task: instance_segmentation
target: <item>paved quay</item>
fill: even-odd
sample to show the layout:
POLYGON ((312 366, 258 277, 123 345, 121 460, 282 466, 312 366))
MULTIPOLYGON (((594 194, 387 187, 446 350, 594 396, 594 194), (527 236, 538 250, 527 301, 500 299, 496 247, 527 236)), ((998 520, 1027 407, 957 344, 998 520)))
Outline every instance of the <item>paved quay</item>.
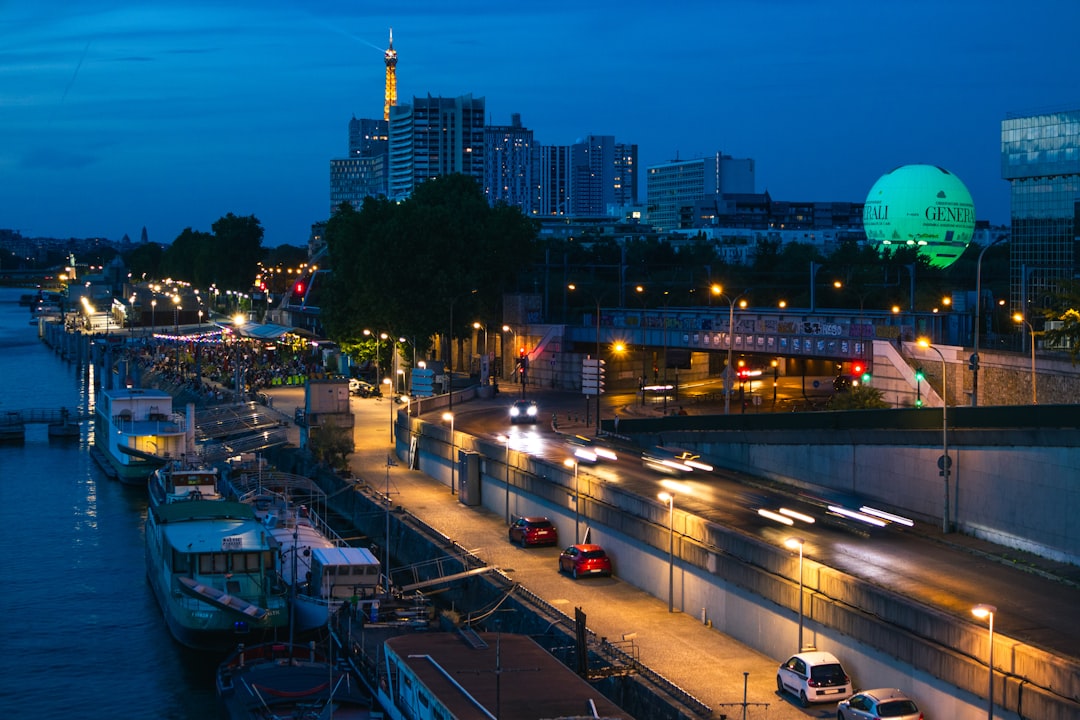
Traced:
MULTIPOLYGON (((699 617, 680 612, 668 613, 666 600, 652 596, 615 577, 573 580, 556 572, 559 547, 522 549, 507 542, 504 516, 481 507, 463 506, 444 484, 400 464, 387 468, 387 456, 391 449, 389 400, 352 399, 357 450, 349 458, 350 471, 381 493, 388 481, 393 502, 472 551, 571 617, 578 606, 587 614, 587 625, 599 636, 615 641, 631 635, 641 662, 714 709, 713 717, 744 718, 751 720, 787 720, 835 717, 836 704, 825 704, 804 710, 776 691, 775 676, 779 658, 770 658, 703 624, 699 617)), ((277 388, 270 391, 274 409, 290 420, 296 407, 303 407, 303 388, 277 388)), ((299 444, 299 429, 290 424, 290 441, 299 444)))

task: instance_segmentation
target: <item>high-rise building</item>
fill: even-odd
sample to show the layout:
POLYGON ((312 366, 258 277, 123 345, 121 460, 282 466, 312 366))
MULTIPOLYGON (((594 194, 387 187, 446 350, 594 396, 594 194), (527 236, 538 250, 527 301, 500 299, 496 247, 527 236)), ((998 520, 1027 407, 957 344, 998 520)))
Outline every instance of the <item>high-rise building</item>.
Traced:
POLYGON ((673 230, 686 226, 687 218, 694 218, 694 206, 701 200, 725 194, 754 193, 754 161, 750 159, 736 159, 718 152, 712 156, 684 161, 674 161, 648 168, 646 182, 647 221, 655 228, 662 231, 673 230))
POLYGON ((388 124, 386 120, 368 118, 360 119, 354 117, 349 121, 348 133, 349 137, 348 150, 348 157, 373 157, 385 155, 388 151, 388 124))
POLYGON ((1013 308, 1031 322, 1040 317, 1040 309, 1053 306, 1062 282, 1072 280, 1079 271, 1076 245, 1080 232, 1080 109, 1036 115, 1006 117, 1001 126, 1002 177, 1011 184, 1010 292, 1013 308))
POLYGON ((402 199, 409 196, 417 185, 427 180, 446 175, 460 173, 474 178, 482 186, 484 179, 484 129, 485 99, 466 94, 455 98, 433 97, 414 97, 412 104, 400 104, 391 108, 389 122, 389 157, 390 165, 389 196, 393 199, 402 199))
POLYGON ((637 196, 636 185, 637 145, 616 143, 614 136, 591 135, 567 146, 541 146, 538 154, 536 215, 543 217, 560 216, 587 217, 619 217, 629 207, 635 204, 637 196))
POLYGON ((537 168, 533 131, 522 126, 520 114, 514 112, 509 126, 489 125, 484 128, 484 191, 489 203, 493 206, 500 202, 520 208, 525 215, 533 215, 535 210, 537 181, 534 174, 537 168))

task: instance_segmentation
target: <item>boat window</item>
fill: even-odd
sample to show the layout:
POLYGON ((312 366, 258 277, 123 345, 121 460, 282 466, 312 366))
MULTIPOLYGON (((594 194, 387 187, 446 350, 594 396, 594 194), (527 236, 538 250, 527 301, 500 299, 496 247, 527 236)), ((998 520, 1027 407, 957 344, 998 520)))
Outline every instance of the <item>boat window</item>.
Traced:
POLYGON ((172 572, 186 574, 190 572, 190 556, 185 553, 178 552, 174 550, 171 555, 171 566, 172 572))
POLYGON ((228 572, 228 555, 224 553, 207 553, 198 555, 199 565, 199 573, 204 575, 209 574, 223 574, 228 572))
POLYGON ((233 555, 233 571, 240 573, 258 573, 260 569, 260 553, 238 553, 233 555))

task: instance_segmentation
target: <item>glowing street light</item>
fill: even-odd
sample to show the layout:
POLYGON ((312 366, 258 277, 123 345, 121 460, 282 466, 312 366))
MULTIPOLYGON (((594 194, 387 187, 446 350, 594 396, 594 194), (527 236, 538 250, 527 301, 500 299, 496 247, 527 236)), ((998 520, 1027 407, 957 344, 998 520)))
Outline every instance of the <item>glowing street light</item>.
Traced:
POLYGON ((1032 405, 1037 404, 1036 366, 1035 361, 1035 332, 1031 323, 1020 313, 1013 314, 1013 321, 1026 325, 1030 333, 1031 363, 1030 381, 1032 394, 1032 405))
POLYGON ((988 678, 988 720, 993 720, 993 697, 994 693, 993 682, 993 654, 994 616, 997 611, 995 606, 987 604, 980 604, 972 608, 972 614, 979 619, 988 619, 989 637, 988 678))
POLYGON ((798 632, 798 651, 801 653, 804 647, 803 641, 804 619, 804 591, 803 568, 803 553, 804 539, 800 537, 793 537, 785 540, 784 544, 786 548, 793 550, 797 549, 799 553, 799 566, 798 570, 799 580, 799 599, 798 632))
POLYGON ((943 355, 939 349, 930 344, 927 339, 923 338, 917 341, 919 347, 932 350, 941 358, 942 372, 942 448, 943 446, 942 457, 939 463, 944 486, 944 502, 942 531, 946 534, 950 533, 949 494, 949 481, 951 461, 948 454, 947 397, 947 365, 943 355))
POLYGON ((574 501, 575 509, 575 528, 574 543, 579 542, 580 533, 579 529, 580 521, 580 501, 579 478, 579 463, 575 460, 571 458, 566 458, 563 463, 565 467, 569 468, 573 467, 574 475, 575 497, 574 501))
POLYGON ((455 444, 454 425, 454 415, 450 412, 444 412, 441 419, 450 423, 451 465, 451 495, 455 494, 456 490, 456 465, 455 452, 456 448, 455 444))
POLYGON ((668 508, 669 544, 669 576, 668 599, 668 609, 669 613, 673 613, 673 554, 674 534, 673 521, 674 495, 666 492, 662 492, 658 494, 658 499, 667 504, 668 508))

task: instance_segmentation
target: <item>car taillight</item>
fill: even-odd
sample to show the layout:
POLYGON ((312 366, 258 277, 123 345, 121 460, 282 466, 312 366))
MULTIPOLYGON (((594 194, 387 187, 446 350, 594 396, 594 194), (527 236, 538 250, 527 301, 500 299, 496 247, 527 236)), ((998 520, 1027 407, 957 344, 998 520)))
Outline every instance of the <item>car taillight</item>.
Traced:
POLYGON ((808 679, 807 684, 810 687, 820 687, 821 683, 820 682, 813 679, 808 679))

